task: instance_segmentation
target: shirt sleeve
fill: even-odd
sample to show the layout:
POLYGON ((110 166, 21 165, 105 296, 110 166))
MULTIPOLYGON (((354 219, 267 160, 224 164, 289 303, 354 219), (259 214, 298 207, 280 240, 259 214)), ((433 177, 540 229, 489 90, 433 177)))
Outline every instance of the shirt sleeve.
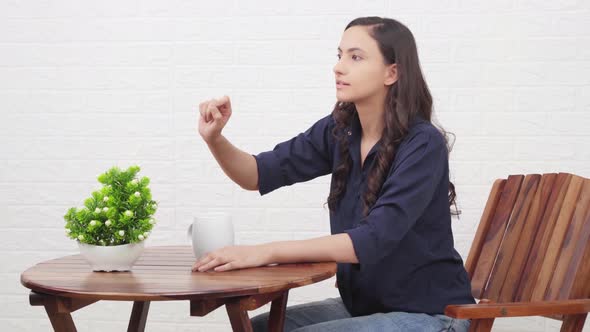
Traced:
POLYGON ((438 185, 440 184, 448 158, 446 146, 443 138, 425 131, 418 133, 409 141, 405 148, 399 150, 399 158, 393 170, 386 179, 381 190, 381 194, 367 215, 358 227, 346 230, 352 240, 355 252, 360 264, 374 264, 395 250, 400 242, 421 216, 431 201, 438 185))
POLYGON ((291 139, 280 143, 275 146, 273 150, 262 152, 256 155, 252 154, 257 161, 259 194, 264 195, 280 187, 310 180, 319 176, 331 173, 332 169, 332 146, 333 140, 331 136, 331 132, 334 122, 331 114, 319 120, 304 132, 299 134, 291 139))

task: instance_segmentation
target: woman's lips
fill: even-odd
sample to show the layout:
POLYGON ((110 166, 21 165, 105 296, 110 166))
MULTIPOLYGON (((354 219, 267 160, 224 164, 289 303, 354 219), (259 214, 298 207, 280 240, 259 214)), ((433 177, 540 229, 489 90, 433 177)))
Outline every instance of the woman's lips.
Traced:
POLYGON ((336 84, 336 88, 339 89, 343 88, 347 86, 349 86, 349 84, 338 82, 336 84))

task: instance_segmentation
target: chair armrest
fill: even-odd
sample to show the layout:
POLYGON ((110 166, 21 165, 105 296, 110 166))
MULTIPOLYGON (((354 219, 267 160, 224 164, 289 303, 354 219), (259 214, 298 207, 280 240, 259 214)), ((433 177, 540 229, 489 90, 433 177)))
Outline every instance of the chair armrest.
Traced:
POLYGON ((561 315, 582 314, 590 312, 590 299, 573 299, 568 300, 529 302, 486 303, 463 305, 448 305, 445 309, 445 315, 455 318, 462 319, 481 319, 503 317, 543 316, 561 314, 561 315))

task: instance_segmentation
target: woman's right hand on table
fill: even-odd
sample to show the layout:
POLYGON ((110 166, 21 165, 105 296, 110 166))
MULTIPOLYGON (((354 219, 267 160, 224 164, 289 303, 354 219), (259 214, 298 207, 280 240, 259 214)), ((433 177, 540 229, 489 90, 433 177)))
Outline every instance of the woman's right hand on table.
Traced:
POLYGON ((226 95, 220 98, 207 100, 199 104, 200 115, 198 125, 198 131, 202 138, 208 143, 212 142, 217 138, 221 136, 221 132, 228 121, 232 113, 231 103, 229 96, 226 95))

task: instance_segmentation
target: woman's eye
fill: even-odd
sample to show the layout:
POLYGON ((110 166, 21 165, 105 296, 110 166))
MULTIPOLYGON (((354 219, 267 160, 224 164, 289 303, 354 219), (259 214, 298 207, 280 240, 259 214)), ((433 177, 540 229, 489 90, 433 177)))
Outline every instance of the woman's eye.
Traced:
MULTIPOLYGON (((354 60, 361 60, 362 58, 356 55, 353 55, 352 58, 354 60)), ((341 55, 339 54, 337 54, 337 58, 340 59, 341 57, 341 55)))

